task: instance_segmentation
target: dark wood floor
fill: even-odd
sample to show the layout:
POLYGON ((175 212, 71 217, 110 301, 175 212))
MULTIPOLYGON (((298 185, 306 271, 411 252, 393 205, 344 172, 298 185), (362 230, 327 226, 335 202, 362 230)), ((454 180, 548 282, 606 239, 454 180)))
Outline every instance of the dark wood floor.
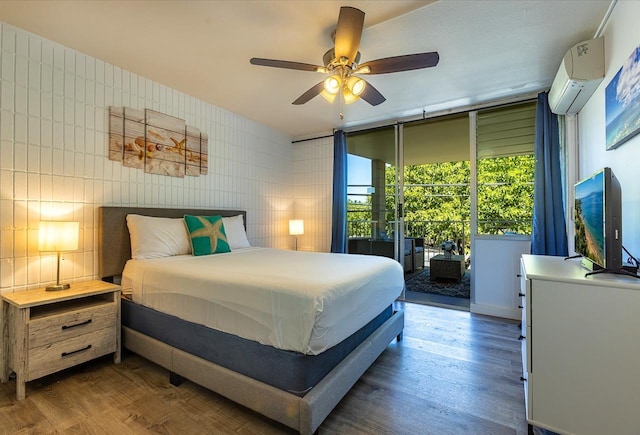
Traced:
MULTIPOLYGON (((521 369, 519 331, 515 323, 453 310, 414 304, 402 304, 406 313, 406 325, 403 342, 391 344, 319 428, 319 434, 526 434, 523 389, 520 381, 521 369)), ((124 353, 122 364, 114 365, 108 357, 27 384, 27 398, 19 403, 15 399, 15 380, 0 385, 0 433, 144 433, 189 434, 204 433, 283 434, 293 433, 288 429, 189 382, 175 388, 169 384, 167 371, 134 354, 124 353)))

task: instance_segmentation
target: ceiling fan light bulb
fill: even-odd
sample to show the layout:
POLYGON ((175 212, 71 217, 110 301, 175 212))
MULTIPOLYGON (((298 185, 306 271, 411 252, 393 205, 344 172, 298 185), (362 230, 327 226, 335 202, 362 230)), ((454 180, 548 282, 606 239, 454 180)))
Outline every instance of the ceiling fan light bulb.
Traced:
POLYGON ((365 81, 357 77, 353 76, 352 76, 348 79, 347 84, 347 86, 350 92, 355 96, 360 96, 364 90, 366 85, 365 81))
POLYGON ((339 92, 341 85, 340 79, 338 76, 334 75, 329 77, 324 81, 324 90, 328 93, 334 95, 335 95, 339 92))

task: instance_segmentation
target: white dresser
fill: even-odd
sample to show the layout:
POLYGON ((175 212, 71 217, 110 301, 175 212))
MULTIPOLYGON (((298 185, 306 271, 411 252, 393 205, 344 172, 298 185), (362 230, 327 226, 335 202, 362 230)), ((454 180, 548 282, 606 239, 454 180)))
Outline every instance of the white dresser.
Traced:
POLYGON ((564 434, 640 434, 640 279, 609 274, 603 274, 584 277, 587 270, 581 267, 578 259, 565 260, 561 257, 523 255, 521 263, 522 345, 523 373, 527 419, 529 424, 564 434))

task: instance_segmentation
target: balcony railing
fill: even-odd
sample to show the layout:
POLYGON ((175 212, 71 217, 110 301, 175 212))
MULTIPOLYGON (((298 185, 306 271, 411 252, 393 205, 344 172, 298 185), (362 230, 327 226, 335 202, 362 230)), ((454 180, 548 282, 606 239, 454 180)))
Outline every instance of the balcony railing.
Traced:
MULTIPOLYGON (((433 250, 438 251, 441 243, 445 241, 451 240, 462 245, 467 252, 469 248, 470 232, 469 221, 405 221, 405 236, 415 238, 425 238, 425 246, 433 250)), ((372 238, 374 234, 378 234, 378 222, 369 220, 347 220, 347 231, 348 237, 367 237, 372 238)), ((384 230, 388 235, 395 234, 395 222, 391 221, 386 223, 384 230)))
MULTIPOLYGON (((443 242, 451 240, 465 248, 464 252, 468 255, 470 247, 470 221, 466 220, 453 221, 449 220, 438 221, 434 220, 426 221, 405 220, 405 237, 425 238, 425 245, 437 250, 443 242)), ((478 234, 530 234, 531 219, 521 219, 519 220, 478 220, 478 234)), ((378 222, 370 220, 347 220, 347 231, 348 237, 367 237, 372 238, 374 234, 378 234, 378 222)), ((384 230, 388 235, 395 234, 395 221, 386 222, 384 230)))

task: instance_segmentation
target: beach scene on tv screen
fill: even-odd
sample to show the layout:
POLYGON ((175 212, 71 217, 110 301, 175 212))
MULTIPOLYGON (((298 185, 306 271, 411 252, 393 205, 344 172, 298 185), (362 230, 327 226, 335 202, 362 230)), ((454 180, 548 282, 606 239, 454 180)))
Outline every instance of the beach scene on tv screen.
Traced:
POLYGON ((600 265, 604 265, 604 228, 603 203, 604 195, 603 193, 604 185, 603 172, 576 185, 575 210, 575 251, 589 258, 600 265))

